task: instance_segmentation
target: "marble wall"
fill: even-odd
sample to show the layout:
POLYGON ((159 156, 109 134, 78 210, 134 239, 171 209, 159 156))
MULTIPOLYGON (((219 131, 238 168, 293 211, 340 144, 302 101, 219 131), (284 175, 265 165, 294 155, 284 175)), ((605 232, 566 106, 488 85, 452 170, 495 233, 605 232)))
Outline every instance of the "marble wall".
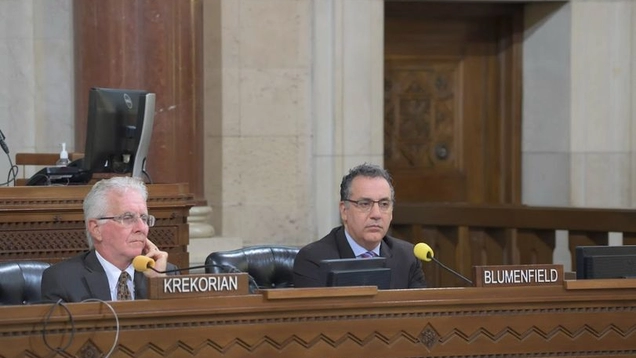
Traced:
POLYGON ((600 1, 572 2, 572 37, 570 46, 572 51, 571 112, 571 136, 570 149, 572 157, 571 174, 571 204, 575 206, 602 207, 633 207, 636 187, 634 152, 636 146, 635 109, 632 105, 636 90, 632 68, 635 63, 636 5, 633 1, 600 1))
MULTIPOLYGON (((0 0, 0 128, 6 136, 11 155, 11 160, 15 161, 15 152, 59 152, 61 148, 60 144, 66 141, 68 150, 72 151, 74 147, 73 54, 71 0, 0 0)), ((0 182, 4 182, 9 168, 8 160, 4 157, 0 157, 0 182)), ((34 168, 27 168, 26 177, 33 173, 34 168)))
POLYGON ((569 3, 541 3, 526 6, 523 57, 523 62, 522 163, 522 197, 525 204, 533 205, 570 206, 570 115, 571 57, 569 44, 571 36, 571 7, 569 3))
POLYGON ((311 76, 310 44, 307 40, 311 33, 311 1, 242 1, 204 1, 205 95, 205 143, 206 197, 213 210, 213 227, 228 240, 242 240, 235 243, 249 245, 261 242, 294 244, 311 230, 309 194, 311 182, 306 180, 310 176, 311 126, 310 88, 311 76))
MULTIPOLYGON (((627 0, 611 1, 589 0, 562 3, 531 4, 526 7, 524 52, 523 149, 523 202, 530 205, 623 208, 634 207, 636 181, 634 176, 636 169, 634 158, 636 114, 631 104, 636 90, 632 68, 636 48, 634 40, 636 21, 635 4, 627 0)), ((567 232, 558 232, 554 261, 563 263, 566 270, 570 269, 567 232)), ((621 233, 611 233, 609 241, 612 245, 622 244, 621 233)))
POLYGON ((339 223, 338 206, 339 180, 348 168, 365 161, 382 163, 382 32, 383 4, 382 0, 280 0, 270 1, 248 0, 205 1, 205 27, 204 34, 206 66, 205 80, 206 166, 206 195, 213 210, 214 228, 228 240, 242 239, 242 244, 275 243, 301 245, 319 238, 339 223))
POLYGON ((601 0, 588 0, 563 3, 530 4, 526 8, 526 29, 524 46, 523 153, 523 202, 530 205, 626 208, 635 206, 636 168, 634 158, 636 113, 632 105, 636 89, 632 70, 636 52, 636 43, 633 36, 636 32, 636 4, 628 0, 607 1, 601 0))

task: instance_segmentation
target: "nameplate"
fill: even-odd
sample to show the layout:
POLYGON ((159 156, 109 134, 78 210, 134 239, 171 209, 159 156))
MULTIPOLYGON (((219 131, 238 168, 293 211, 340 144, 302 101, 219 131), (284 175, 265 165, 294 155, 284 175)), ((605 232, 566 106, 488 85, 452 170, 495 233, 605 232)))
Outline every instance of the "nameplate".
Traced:
POLYGON ((564 281, 564 273, 562 265, 546 264, 540 264, 536 265, 507 265, 485 266, 474 266, 475 287, 496 287, 529 286, 563 285, 564 281))
POLYGON ((249 283, 247 273, 229 273, 225 274, 202 274, 180 275, 168 275, 164 277, 154 277, 149 279, 149 299, 156 299, 190 298, 197 297, 224 296, 245 295, 249 293, 249 283))

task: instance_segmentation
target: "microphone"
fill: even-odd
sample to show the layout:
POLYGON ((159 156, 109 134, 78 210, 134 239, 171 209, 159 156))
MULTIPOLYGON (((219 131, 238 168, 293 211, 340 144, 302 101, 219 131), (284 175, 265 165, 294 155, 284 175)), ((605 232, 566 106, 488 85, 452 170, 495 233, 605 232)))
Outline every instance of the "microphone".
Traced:
MULTIPOLYGON (((158 273, 164 274, 165 273, 179 272, 183 270, 186 271, 196 269, 212 267, 216 267, 220 268, 227 273, 245 273, 234 266, 227 264, 221 265, 211 264, 189 267, 190 268, 167 270, 163 271, 159 271, 155 269, 155 260, 149 257, 143 255, 139 255, 134 258, 132 263, 135 270, 139 272, 143 272, 149 269, 158 273)), ((248 274, 249 286, 249 292, 252 293, 261 288, 252 276, 248 274)))
POLYGON ((8 154, 9 154, 9 149, 5 141, 6 138, 0 129, 0 145, 5 153, 8 154))
POLYGON ((161 273, 167 273, 165 272, 161 272, 154 269, 155 264, 155 260, 149 257, 141 255, 137 255, 133 260, 132 263, 135 270, 139 272, 143 272, 149 269, 151 269, 156 272, 161 273))
POLYGON ((414 246, 413 252, 415 256, 420 260, 428 262, 433 261, 443 268, 460 278, 469 284, 473 286, 473 282, 464 276, 445 265, 434 257, 434 253, 432 248, 428 244, 424 243, 419 243, 414 246))

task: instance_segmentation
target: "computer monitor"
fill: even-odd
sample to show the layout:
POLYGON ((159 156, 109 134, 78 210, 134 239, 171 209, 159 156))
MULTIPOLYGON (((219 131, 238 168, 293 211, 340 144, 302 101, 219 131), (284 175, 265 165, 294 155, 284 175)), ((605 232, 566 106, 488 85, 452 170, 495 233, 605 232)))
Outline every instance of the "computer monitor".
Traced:
POLYGON ((579 246, 575 248, 576 262, 576 279, 582 279, 622 278, 636 278, 636 245, 623 245, 621 246, 579 246))
POLYGON ((319 268, 324 278, 324 286, 330 287, 337 286, 376 286, 380 289, 389 289, 391 285, 391 269, 386 267, 386 260, 383 256, 382 257, 368 258, 327 259, 320 262, 319 268))
POLYGON ((134 177, 143 179, 148 150, 150 143, 154 121, 155 103, 155 94, 143 90, 104 88, 91 88, 89 94, 86 141, 82 168, 93 173, 107 173, 130 174, 134 177))

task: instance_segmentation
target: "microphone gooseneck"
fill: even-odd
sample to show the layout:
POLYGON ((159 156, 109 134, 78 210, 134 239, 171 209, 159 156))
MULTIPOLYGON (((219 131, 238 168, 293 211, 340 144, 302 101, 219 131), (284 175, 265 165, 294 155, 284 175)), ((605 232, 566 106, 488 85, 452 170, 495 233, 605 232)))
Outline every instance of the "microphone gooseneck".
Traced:
POLYGON ((467 278, 444 264, 440 261, 434 257, 434 252, 432 248, 428 244, 424 243, 419 243, 414 246, 413 252, 415 256, 420 260, 428 262, 433 261, 440 266, 466 282, 471 285, 473 285, 473 282, 467 278))

